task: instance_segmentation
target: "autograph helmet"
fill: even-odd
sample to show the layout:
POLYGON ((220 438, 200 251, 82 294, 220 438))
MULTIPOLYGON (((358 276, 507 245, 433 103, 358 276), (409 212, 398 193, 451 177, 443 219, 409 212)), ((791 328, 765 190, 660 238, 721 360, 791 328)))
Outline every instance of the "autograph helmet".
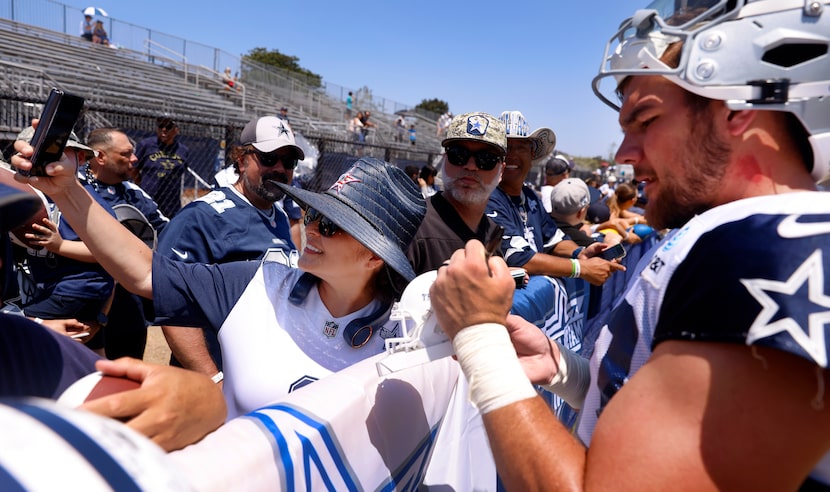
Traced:
POLYGON ((703 97, 724 101, 733 110, 747 109, 791 112, 805 128, 813 153, 812 175, 817 180, 827 177, 830 170, 830 57, 827 52, 830 41, 830 0, 657 0, 625 21, 607 44, 599 74, 593 80, 594 93, 605 103, 619 111, 615 90, 625 77, 633 75, 662 75, 686 90, 703 97), (670 67, 660 60, 667 47, 676 42, 683 42, 678 67, 670 67))

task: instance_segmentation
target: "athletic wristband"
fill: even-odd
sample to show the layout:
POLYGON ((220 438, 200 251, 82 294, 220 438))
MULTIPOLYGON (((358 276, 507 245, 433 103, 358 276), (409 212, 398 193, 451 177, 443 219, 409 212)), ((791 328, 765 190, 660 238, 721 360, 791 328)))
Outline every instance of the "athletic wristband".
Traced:
POLYGON ((578 259, 570 259, 572 268, 570 276, 570 278, 579 278, 581 274, 581 266, 578 259))
POLYGON ((212 376, 211 379, 213 383, 217 384, 223 381, 224 377, 223 371, 219 371, 219 372, 212 376))
POLYGON ((519 401, 535 397, 537 393, 526 376, 519 362, 505 326, 495 323, 486 323, 468 327, 459 332, 454 339, 453 343, 458 361, 469 383, 470 389, 470 400, 484 414, 519 401))
POLYGON ((559 349, 559 357, 557 374, 552 379, 550 383, 541 387, 559 396, 574 409, 581 409, 590 384, 590 376, 589 361, 564 347, 558 342, 552 342, 549 338, 549 343, 556 343, 559 349))
POLYGON ((580 246, 573 251, 571 257, 573 259, 577 259, 578 257, 585 248, 580 246))

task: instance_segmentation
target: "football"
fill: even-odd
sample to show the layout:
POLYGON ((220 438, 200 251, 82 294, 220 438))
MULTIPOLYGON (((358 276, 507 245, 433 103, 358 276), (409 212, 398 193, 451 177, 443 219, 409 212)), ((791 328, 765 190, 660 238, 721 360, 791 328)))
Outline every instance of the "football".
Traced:
MULTIPOLYGON (((25 236, 28 233, 33 233, 32 224, 42 224, 42 220, 48 217, 47 210, 45 204, 30 218, 21 225, 15 228, 10 231, 10 236, 13 242, 21 246, 38 250, 43 247, 31 245, 25 236)), ((15 172, 4 167, 0 167, 0 183, 16 189, 39 197, 43 200, 43 198, 35 189, 28 185, 17 181, 14 178, 15 172)))
POLYGON ((107 376, 99 372, 94 372, 80 379, 67 388, 57 400, 60 403, 73 407, 79 406, 86 402, 109 395, 125 391, 136 389, 140 387, 140 382, 121 377, 107 376))

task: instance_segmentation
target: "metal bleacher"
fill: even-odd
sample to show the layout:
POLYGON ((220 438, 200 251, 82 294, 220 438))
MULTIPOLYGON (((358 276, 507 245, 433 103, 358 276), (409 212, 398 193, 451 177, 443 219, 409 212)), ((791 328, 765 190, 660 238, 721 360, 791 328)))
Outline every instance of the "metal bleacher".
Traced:
MULTIPOLYGON (((100 112, 114 112, 122 116, 121 126, 147 127, 146 119, 163 113, 174 115, 182 121, 239 127, 255 116, 275 114, 280 106, 289 106, 292 126, 302 133, 327 138, 349 140, 343 102, 328 95, 324 87, 315 87, 276 69, 248 60, 241 61, 243 72, 237 90, 228 88, 215 68, 191 64, 174 50, 146 40, 143 50, 92 44, 76 36, 0 17, 0 96, 6 99, 34 103, 43 101, 52 85, 83 96, 94 119, 100 124, 109 124, 100 112), (135 115, 135 122, 123 121, 124 115, 135 115)), ((409 148, 409 143, 394 143, 394 114, 385 112, 370 101, 368 105, 355 108, 371 110, 375 125, 368 139, 369 144, 409 148)), ((399 110, 418 124, 418 149, 437 149, 439 144, 434 133, 434 123, 413 112, 399 110)), ((0 136, 9 136, 27 125, 27 119, 38 115, 16 107, 13 117, 2 118, 0 136)))
POLYGON ((146 60, 147 54, 89 43, 80 38, 0 18, 2 37, 0 44, 0 63, 4 68, 0 73, 0 91, 5 98, 42 101, 52 85, 84 97, 92 110, 113 110, 122 113, 156 117, 161 111, 195 122, 246 121, 239 105, 206 88, 189 82, 182 74, 169 67, 177 62, 171 60, 168 64, 151 63, 146 60))

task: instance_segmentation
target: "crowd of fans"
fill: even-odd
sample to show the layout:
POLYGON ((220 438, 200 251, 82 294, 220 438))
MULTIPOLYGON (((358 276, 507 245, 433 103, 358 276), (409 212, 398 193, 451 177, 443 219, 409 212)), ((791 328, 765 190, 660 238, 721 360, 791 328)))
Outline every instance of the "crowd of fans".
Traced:
MULTIPOLYGON (((212 435, 228 436, 228 422, 284 400, 286 409, 299 409, 319 382, 356 368, 372 368, 362 389, 371 401, 392 383, 373 371, 393 339, 425 351, 425 364, 443 347, 455 355, 452 377, 430 383, 449 387, 440 429, 411 428, 435 439, 434 466, 420 479, 463 489, 498 489, 490 474, 459 476, 451 459, 498 471, 500 483, 512 490, 601 488, 788 489, 829 486, 830 417, 825 406, 827 296, 822 264, 830 260, 826 222, 830 199, 815 183, 828 175, 825 120, 822 111, 791 113, 787 93, 765 88, 762 97, 741 102, 673 69, 695 60, 683 50, 685 19, 695 17, 695 33, 710 23, 724 32, 766 22, 788 26, 785 43, 800 29, 807 38, 828 27, 826 12, 808 21, 786 9, 761 14, 740 4, 722 7, 711 1, 711 9, 670 11, 642 10, 621 28, 636 38, 622 40, 598 79, 617 76, 620 122, 625 134, 615 161, 633 165, 637 180, 618 178, 613 167, 579 180, 550 127, 533 129, 520 111, 445 113, 436 124, 443 151, 438 165, 402 168, 374 158, 361 157, 326 190, 313 193, 294 184, 293 172, 303 157, 286 112, 251 119, 231 151, 232 179, 183 208, 175 192, 190 157, 173 116, 158 117, 155 135, 136 143, 114 127, 94 129, 85 143, 72 134, 61 161, 48 165, 46 174, 0 185, 4 311, 0 316, 0 396, 58 397, 80 377, 96 371, 137 381, 138 388, 85 403, 85 409, 123 421, 170 452, 212 435), (179 368, 141 362, 148 324, 162 324, 179 368), (412 297, 430 304, 422 320, 403 310, 412 297), (544 169, 544 182, 538 191, 527 183, 532 168, 544 169), (567 428, 561 405, 579 412, 578 424, 567 428), (589 341, 578 327, 594 325, 597 336, 589 341), (453 427, 464 428, 463 438, 446 437, 453 427), (626 251, 637 251, 638 263, 627 261, 626 251), (431 319, 437 333, 419 331, 431 319)), ((800 101, 825 109, 830 72, 820 56, 807 71, 786 73, 793 94, 801 83, 825 82, 824 91, 800 101)), ((6 172, 31 170, 33 126, 20 134, 6 172)), ((352 112, 351 92, 345 110, 353 140, 362 145, 374 124, 369 111, 352 112)), ((392 481, 391 445, 379 445, 381 426, 368 432, 383 461, 377 468, 392 481)), ((756 66, 731 67, 753 86, 777 79, 756 66)), ((405 389, 398 394, 406 403, 430 398, 430 389, 405 389)), ((82 36, 107 41, 88 20, 82 26, 82 36)), ((395 141, 404 142, 407 122, 399 119, 395 141)), ((359 454, 344 435, 335 447, 359 454)), ((361 422, 380 418, 371 409, 361 422)))

